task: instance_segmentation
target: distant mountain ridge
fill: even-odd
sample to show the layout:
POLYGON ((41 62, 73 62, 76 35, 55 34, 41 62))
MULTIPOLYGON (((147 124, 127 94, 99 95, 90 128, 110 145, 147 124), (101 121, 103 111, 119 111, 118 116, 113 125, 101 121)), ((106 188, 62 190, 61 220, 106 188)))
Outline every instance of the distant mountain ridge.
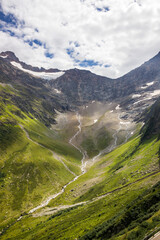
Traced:
POLYGON ((1 52, 0 57, 1 57, 10 62, 14 61, 15 62, 20 63, 24 69, 26 69, 37 72, 43 72, 41 71, 48 72, 60 72, 60 70, 55 68, 46 69, 42 67, 41 68, 32 66, 33 65, 29 65, 21 61, 20 61, 18 57, 16 57, 15 53, 14 53, 10 51, 5 51, 7 52, 1 52))
MULTIPOLYGON (((55 122, 54 117, 56 113, 55 110, 61 111, 65 111, 65 109, 68 109, 68 105, 66 104, 66 100, 62 94, 61 96, 53 89, 49 89, 46 85, 46 80, 42 78, 36 77, 29 73, 22 70, 10 63, 14 60, 18 65, 18 60, 14 54, 10 53, 9 59, 0 56, 0 84, 6 86, 12 87, 15 93, 9 96, 14 104, 23 111, 27 113, 31 113, 35 117, 47 125, 47 126, 55 122)), ((7 92, 3 92, 3 97, 7 98, 7 92)), ((4 54, 3 52, 3 56, 5 56, 4 54)))
POLYGON ((79 103, 84 100, 84 102, 92 100, 106 101, 124 97, 128 96, 133 93, 140 93, 144 91, 144 86, 150 82, 154 82, 152 87, 148 88, 152 90, 160 89, 160 52, 157 55, 147 62, 143 64, 139 67, 133 70, 127 74, 121 77, 116 79, 112 79, 105 77, 99 76, 88 71, 73 69, 66 71, 64 75, 60 77, 55 80, 56 81, 52 80, 48 83, 52 86, 55 87, 65 93, 65 95, 69 95, 71 100, 73 100, 72 97, 79 103), (75 92, 76 94, 77 97, 75 97, 75 92))
POLYGON ((117 239, 135 239, 140 240, 156 229, 159 231, 160 216, 159 212, 160 206, 160 185, 159 181, 160 171, 160 67, 160 58, 159 54, 138 68, 118 79, 112 79, 100 76, 84 70, 72 69, 66 71, 48 72, 44 69, 35 68, 22 62, 11 52, 0 53, 0 197, 0 236, 4 239, 117 239), (143 128, 139 134, 140 129, 143 124, 143 128))
MULTIPOLYGON (((113 101, 119 103, 120 106, 128 112, 133 112, 134 118, 137 119, 145 109, 153 104, 160 95, 160 52, 154 57, 137 68, 117 79, 112 79, 97 75, 89 71, 76 69, 77 68, 63 71, 54 68, 48 69, 33 67, 22 62, 17 58, 13 52, 8 51, 0 53, 0 60, 1 62, 0 71, 3 76, 9 75, 9 79, 14 73, 14 78, 16 75, 16 82, 18 81, 36 86, 39 85, 40 89, 47 89, 53 97, 57 98, 59 102, 63 102, 64 108, 74 109, 89 102, 96 101, 104 102, 106 101, 111 102, 113 101), (4 65, 6 70, 4 71, 4 65)), ((7 80, 9 84, 10 82, 7 76, 7 80)), ((51 105, 55 103, 50 103, 51 105)))

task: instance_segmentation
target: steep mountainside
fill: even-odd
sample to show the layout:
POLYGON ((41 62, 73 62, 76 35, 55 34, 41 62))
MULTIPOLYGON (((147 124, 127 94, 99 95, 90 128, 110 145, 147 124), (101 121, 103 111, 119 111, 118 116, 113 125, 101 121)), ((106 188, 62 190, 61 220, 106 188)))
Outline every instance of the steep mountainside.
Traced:
MULTIPOLYGON (((14 80, 14 84, 23 81, 24 86, 28 85, 33 87, 37 87, 39 92, 43 90, 43 95, 41 98, 45 99, 50 95, 53 99, 48 99, 48 103, 52 104, 56 103, 59 110, 58 104, 61 103, 63 110, 69 107, 74 108, 81 106, 89 102, 96 101, 109 101, 118 102, 123 109, 129 113, 132 111, 134 120, 138 118, 145 108, 151 106, 160 94, 160 72, 159 68, 160 62, 160 53, 141 66, 120 78, 116 79, 111 79, 99 76, 88 71, 76 69, 73 69, 65 71, 61 71, 57 69, 53 69, 45 70, 47 69, 33 67, 22 62, 11 52, 1 53, 1 76, 3 76, 2 82, 7 78, 8 83, 13 84, 13 78, 14 80), (12 76, 12 81, 10 76, 7 76, 7 73, 12 76)), ((30 90, 33 94, 32 88, 30 90)), ((34 94, 38 94, 36 91, 34 94)), ((52 107, 56 109, 56 106, 52 107)))
POLYGON ((5 51, 7 52, 3 52, 0 54, 1 58, 2 58, 9 62, 15 62, 21 64, 21 65, 24 69, 29 70, 36 72, 51 72, 49 73, 54 72, 52 73, 56 72, 60 72, 60 70, 58 69, 47 69, 47 70, 41 67, 42 68, 34 67, 23 62, 18 59, 14 53, 10 51, 5 51))
POLYGON ((48 84, 54 87, 55 87, 61 91, 67 96, 69 103, 75 102, 76 104, 81 105, 87 102, 95 100, 99 101, 103 101, 110 100, 114 95, 114 81, 111 79, 104 77, 99 76, 94 74, 89 71, 81 70, 77 69, 73 69, 65 72, 65 74, 55 80, 51 80, 48 84))
POLYGON ((85 102, 94 100, 101 101, 113 100, 126 97, 134 93, 139 94, 143 93, 145 88, 145 91, 151 91, 155 90, 160 89, 160 53, 153 58, 141 66, 122 77, 117 79, 111 79, 104 77, 99 76, 87 71, 80 70, 76 69, 66 71, 65 74, 55 80, 52 80, 48 83, 52 86, 55 87, 61 91, 67 96, 68 96, 69 102, 75 101, 79 104, 85 103, 85 102))
POLYGON ((160 54, 133 71, 118 79, 111 79, 93 74, 89 71, 75 69, 64 71, 56 69, 47 69, 33 67, 22 62, 11 52, 0 53, 0 188, 0 231, 1 239, 9 239, 13 240, 24 239, 82 239, 141 240, 146 236, 147 238, 160 228, 159 162, 160 156, 160 102, 158 98, 160 94, 160 54))
MULTIPOLYGON (((43 122, 47 125, 54 123, 55 109, 59 111, 63 111, 68 110, 68 106, 65 99, 62 94, 60 97, 53 89, 51 90, 45 86, 46 80, 32 76, 31 74, 22 71, 16 67, 11 64, 7 59, 0 58, 0 84, 3 86, 9 86, 13 88, 16 94, 10 96, 13 103, 19 108, 23 111, 33 114, 37 118, 43 122)), ((3 92, 4 95, 7 95, 7 93, 3 92)), ((15 54, 14 57, 16 59, 15 54)))
POLYGON ((160 140, 160 97, 150 109, 148 113, 145 117, 146 125, 143 127, 142 132, 144 132, 143 136, 143 140, 144 139, 151 137, 155 135, 159 135, 158 136, 160 140))
POLYGON ((53 194, 74 178, 76 174, 80 174, 81 170, 80 167, 81 153, 75 148, 61 137, 59 133, 50 129, 51 125, 55 122, 56 111, 65 112, 68 108, 63 97, 52 91, 45 86, 45 80, 35 77, 16 68, 8 61, 0 57, 0 153, 0 213, 0 225, 1 229, 15 218, 40 202, 49 194, 53 194))
MULTIPOLYGON (((64 239, 72 239, 89 240, 96 239, 100 240, 104 239, 117 240, 137 240, 148 239, 160 229, 160 186, 159 155, 160 141, 155 134, 142 142, 141 139, 142 135, 136 135, 125 144, 104 156, 97 162, 84 174, 66 188, 64 192, 59 195, 49 203, 48 207, 42 209, 32 214, 27 215, 10 227, 2 237, 2 239, 64 239)), ((151 117, 155 117, 154 112, 151 117)))
POLYGON ((119 95, 123 94, 124 95, 128 95, 134 91, 142 91, 145 89, 146 89, 150 91, 155 90, 160 88, 160 51, 157 55, 139 67, 133 70, 127 74, 117 79, 117 85, 119 81, 120 87, 121 83, 123 87, 120 88, 122 92, 117 95, 119 95), (147 86, 147 83, 151 83, 149 84, 147 86))

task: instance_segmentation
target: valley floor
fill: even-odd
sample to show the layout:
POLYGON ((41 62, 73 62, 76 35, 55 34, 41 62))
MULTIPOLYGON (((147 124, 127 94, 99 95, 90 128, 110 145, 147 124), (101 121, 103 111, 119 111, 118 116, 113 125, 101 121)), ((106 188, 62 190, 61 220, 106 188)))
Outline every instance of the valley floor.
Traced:
POLYGON ((160 198, 158 181, 160 176, 159 167, 159 157, 158 153, 160 145, 160 141, 156 137, 142 142, 140 134, 138 136, 139 127, 129 118, 124 118, 125 114, 117 104, 105 104, 93 102, 81 108, 78 112, 61 113, 57 112, 57 124, 52 126, 51 131, 55 132, 75 149, 77 152, 69 153, 73 155, 72 159, 68 154, 61 155, 60 150, 55 151, 48 139, 48 135, 46 143, 44 136, 39 135, 35 122, 28 126, 24 123, 19 125, 28 141, 40 148, 50 152, 53 158, 63 166, 63 173, 65 177, 65 182, 58 187, 58 191, 54 187, 54 193, 48 197, 44 196, 42 203, 36 205, 36 200, 33 204, 33 207, 23 213, 5 225, 2 225, 1 239, 94 239, 112 239, 110 240, 135 239, 140 240, 147 234, 160 225, 158 222, 160 218, 159 199, 160 198), (79 153, 77 161, 75 157, 78 151, 79 153))

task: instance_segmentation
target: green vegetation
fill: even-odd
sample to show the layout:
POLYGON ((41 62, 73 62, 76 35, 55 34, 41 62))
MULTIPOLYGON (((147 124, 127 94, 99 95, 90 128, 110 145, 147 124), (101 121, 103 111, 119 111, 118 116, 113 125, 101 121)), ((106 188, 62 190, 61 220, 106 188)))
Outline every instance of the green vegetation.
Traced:
POLYGON ((56 136, 56 134, 48 128, 31 114, 24 112, 12 103, 12 98, 19 93, 9 86, 1 86, 0 91, 1 100, 0 105, 0 186, 0 229, 2 229, 6 226, 11 223, 19 216, 25 212, 27 212, 52 194, 57 193, 67 183, 74 178, 74 175, 64 166, 60 160, 63 159, 65 163, 71 170, 77 174, 80 174, 80 161, 82 157, 79 151, 56 136), (52 150, 58 155, 53 156, 52 150))
MULTIPOLYGON (((147 205, 149 201, 151 205, 147 218, 145 218, 145 212, 142 207, 142 213, 139 219, 143 220, 144 215, 144 221, 150 222, 150 227, 145 229, 145 232, 149 231, 148 232, 156 226, 158 222, 154 220, 160 217, 160 211, 156 213, 158 206, 155 201, 153 204, 146 198, 149 196, 151 201, 157 193, 159 188, 158 186, 150 187, 153 185, 159 180, 159 174, 156 176, 150 177, 148 183, 144 180, 118 192, 111 194, 106 197, 95 202, 90 202, 89 204, 63 210, 49 216, 36 217, 28 216, 24 217, 20 222, 18 222, 6 231, 6 234, 2 235, 2 239, 38 239, 78 239, 83 236, 87 236, 95 231, 96 226, 103 226, 107 221, 116 223, 118 224, 121 219, 126 216, 131 216, 127 213, 131 212, 134 207, 143 206, 142 202, 146 201, 147 205)), ((138 223, 138 227, 142 223, 131 221, 130 226, 131 227, 127 226, 126 229, 121 230, 113 239, 123 239, 124 235, 124 230, 127 237, 131 231, 135 231, 138 223)), ((90 239, 97 239, 95 235, 95 238, 87 238, 90 239)))
MULTIPOLYGON (((125 144, 120 146, 113 151, 103 156, 96 162, 91 162, 87 167, 87 172, 66 187, 64 192, 49 202, 48 206, 38 210, 35 215, 28 214, 29 210, 35 207, 48 197, 61 191, 63 186, 75 178, 73 173, 79 175, 81 172, 80 167, 82 155, 77 149, 66 142, 67 136, 63 139, 63 133, 50 129, 50 124, 54 122, 54 118, 50 121, 50 114, 54 112, 52 106, 44 100, 40 101, 38 95, 32 100, 26 103, 29 89, 25 88, 22 94, 26 94, 22 102, 16 103, 17 99, 21 99, 21 94, 8 85, 0 86, 0 187, 0 231, 2 231, 1 239, 19 240, 22 239, 66 239, 70 240, 79 239, 90 239, 131 240, 133 239, 140 240, 156 231, 160 226, 160 184, 159 180, 160 174, 160 144, 159 131, 155 131, 155 127, 150 128, 150 124, 159 127, 155 117, 150 120, 143 130, 146 134, 136 135, 125 144), (22 215, 23 217, 18 222, 17 219, 22 215), (49 114, 45 122, 45 115, 49 114)), ((90 134, 83 139, 82 146, 87 152, 90 157, 92 157, 109 144, 113 139, 106 129, 100 127, 95 134, 90 134)), ((124 136, 120 132, 119 143, 124 136)), ((64 135, 67 135, 66 128, 64 135)), ((87 131, 90 133, 92 128, 87 131)))
POLYGON ((138 198, 133 201, 132 200, 130 204, 128 204, 124 210, 116 215, 112 218, 102 224, 97 226, 94 230, 91 231, 81 238, 80 237, 81 240, 98 239, 109 239, 114 236, 120 233, 121 233, 122 236, 122 230, 124 233, 124 229, 128 229, 129 231, 136 228, 137 230, 135 231, 131 231, 126 238, 126 239, 130 240, 135 239, 142 239, 142 238, 149 228, 150 229, 151 229, 156 226, 156 221, 157 223, 159 219, 160 221, 160 216, 153 219, 152 223, 147 222, 147 220, 153 216, 155 212, 157 212, 160 208, 160 182, 159 182, 151 188, 152 189, 147 190, 138 196, 138 198), (138 225, 138 229, 137 228, 138 225))
POLYGON ((33 217, 29 215, 25 217, 19 222, 10 227, 2 237, 2 239, 77 239, 116 239, 120 240, 125 239, 129 240, 134 239, 141 239, 146 235, 151 233, 159 225, 160 211, 160 207, 159 203, 160 197, 159 168, 159 152, 160 142, 155 138, 146 141, 142 143, 140 137, 136 137, 124 145, 121 146, 105 156, 98 162, 93 165, 86 174, 82 175, 79 179, 67 187, 65 193, 61 195, 49 204, 51 208, 50 211, 59 205, 75 203, 87 200, 88 202, 78 206, 73 206, 64 210, 60 210, 48 216, 43 216, 43 211, 38 213, 38 217, 33 217), (93 201, 94 198, 108 192, 106 196, 93 201))
POLYGON ((26 118, 24 122, 25 129, 26 129, 29 134, 29 135, 31 138, 32 139, 45 147, 59 154, 64 157, 65 157, 65 159, 75 163, 77 164, 81 164, 81 160, 82 156, 80 152, 68 143, 64 141, 58 136, 57 137, 57 133, 49 129, 41 123, 38 121, 34 119, 31 120, 31 119, 26 118))
POLYGON ((97 135, 97 140, 96 138, 97 144, 97 146, 99 150, 103 150, 104 149, 111 143, 112 139, 112 137, 109 131, 108 132, 104 126, 103 128, 101 128, 97 135))
POLYGON ((104 149, 112 143, 113 138, 110 132, 105 129, 107 128, 103 127, 96 131, 96 128, 95 131, 97 133, 94 133, 94 131, 93 126, 91 126, 83 129, 83 131, 87 130, 88 131, 87 137, 85 132, 84 137, 83 135, 84 139, 81 144, 82 148, 86 151, 89 158, 92 158, 98 154, 99 152, 100 151, 104 149))
POLYGON ((98 154, 99 152, 92 138, 90 137, 91 138, 86 138, 82 143, 81 145, 83 149, 87 152, 88 156, 91 158, 98 154))
POLYGON ((103 157, 91 167, 88 170, 84 175, 77 179, 77 181, 71 184, 67 187, 65 192, 54 200, 50 202, 49 207, 60 205, 65 203, 66 204, 77 203, 83 201, 90 200, 97 196, 100 196, 117 188, 133 183, 139 179, 146 177, 150 174, 159 170, 159 159, 158 154, 160 143, 156 138, 151 139, 141 143, 141 138, 139 136, 122 145, 113 151, 103 157))

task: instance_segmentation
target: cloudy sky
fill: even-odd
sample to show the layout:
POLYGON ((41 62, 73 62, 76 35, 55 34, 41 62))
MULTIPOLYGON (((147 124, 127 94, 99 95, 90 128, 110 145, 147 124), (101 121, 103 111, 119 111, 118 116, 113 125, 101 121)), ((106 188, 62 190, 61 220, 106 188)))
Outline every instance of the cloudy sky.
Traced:
POLYGON ((88 69, 97 74, 115 78, 121 76, 149 59, 155 55, 160 51, 160 0, 63 0, 0 0, 0 51, 12 50, 22 60, 35 66, 51 67, 63 69, 76 68, 74 67, 88 69))

